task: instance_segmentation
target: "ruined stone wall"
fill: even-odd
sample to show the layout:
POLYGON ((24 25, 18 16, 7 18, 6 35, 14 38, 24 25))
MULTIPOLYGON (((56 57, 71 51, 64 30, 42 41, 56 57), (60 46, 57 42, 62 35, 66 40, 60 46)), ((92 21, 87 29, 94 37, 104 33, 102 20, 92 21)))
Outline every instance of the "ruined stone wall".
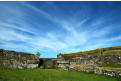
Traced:
POLYGON ((119 54, 103 54, 99 57, 98 62, 100 64, 120 64, 121 66, 121 55, 119 54))
POLYGON ((66 59, 68 58, 65 59, 64 57, 58 57, 58 62, 57 60, 58 66, 59 67, 66 70, 71 69, 72 70, 76 69, 81 70, 90 69, 87 67, 93 68, 94 64, 95 65, 97 59, 97 55, 96 57, 97 54, 92 54, 94 55, 76 55, 71 58, 66 59))
POLYGON ((61 69, 67 70, 68 68, 66 67, 68 67, 70 63, 69 64, 69 59, 66 59, 60 55, 59 55, 57 59, 58 68, 63 68, 61 69))
POLYGON ((28 53, 20 52, 11 51, 0 49, 0 66, 13 68, 17 68, 21 69, 26 68, 34 68, 38 67, 39 57, 40 56, 28 53))
POLYGON ((105 69, 101 67, 95 67, 94 72, 96 74, 102 74, 107 76, 116 77, 118 76, 121 77, 121 71, 108 69, 105 69))
POLYGON ((104 54, 103 52, 100 54, 86 54, 82 55, 84 54, 80 55, 82 54, 78 55, 75 55, 71 57, 67 58, 68 57, 63 57, 63 56, 62 54, 58 55, 58 60, 57 62, 59 67, 66 70, 74 70, 83 71, 90 72, 92 71, 96 73, 97 74, 101 74, 109 76, 120 76, 121 78, 121 72, 121 68, 117 68, 120 69, 120 70, 117 71, 116 69, 111 70, 110 71, 108 67, 108 69, 104 69, 100 68, 103 67, 100 65, 104 64, 119 65, 121 65, 121 54, 115 54, 109 53, 111 54, 104 54))

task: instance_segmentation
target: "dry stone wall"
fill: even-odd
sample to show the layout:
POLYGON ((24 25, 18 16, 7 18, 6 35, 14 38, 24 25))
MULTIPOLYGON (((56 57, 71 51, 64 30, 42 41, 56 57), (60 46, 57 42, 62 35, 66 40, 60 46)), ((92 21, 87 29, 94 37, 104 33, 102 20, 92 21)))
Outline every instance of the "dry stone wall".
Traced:
POLYGON ((121 72, 116 70, 105 69, 100 67, 95 67, 94 72, 94 73, 98 74, 102 74, 107 76, 114 77, 120 76, 121 78, 121 72))
POLYGON ((117 54, 103 54, 99 57, 98 62, 101 64, 120 64, 121 66, 121 55, 117 54))
POLYGON ((97 57, 95 53, 94 55, 76 55, 72 57, 72 58, 64 59, 64 57, 61 56, 61 55, 59 55, 57 63, 58 63, 58 66, 59 68, 63 68, 63 69, 68 70, 70 69, 70 70, 76 69, 77 70, 78 69, 79 70, 85 71, 86 69, 90 69, 91 68, 92 69, 96 62, 95 61, 96 61, 97 57), (89 67, 90 67, 90 68, 89 67))
POLYGON ((39 57, 39 55, 36 55, 28 53, 20 52, 10 51, 2 49, 0 49, 0 66, 12 68, 17 68, 21 69, 26 68, 34 68, 38 67, 39 57))
MULTIPOLYGON (((66 54, 65 53, 66 57, 64 57, 64 54, 60 54, 56 57, 58 57, 57 61, 58 67, 66 70, 74 70, 83 71, 90 72, 92 71, 97 74, 101 74, 109 76, 120 76, 121 78, 121 70, 118 71, 116 70, 102 69, 102 65, 105 64, 117 65, 121 65, 121 54, 110 53, 106 54, 105 53, 104 51, 111 50, 115 50, 114 52, 118 51, 119 52, 121 51, 121 47, 119 48, 120 47, 116 47, 114 48, 110 47, 110 48, 101 49, 97 49, 100 51, 96 53, 92 53, 92 50, 91 53, 93 54, 87 54, 84 52, 83 54, 83 52, 79 54, 78 53, 76 54, 75 52, 75 56, 72 52, 72 55, 68 55, 66 54), (68 56, 70 57, 67 57, 68 56)), ((87 53, 89 53, 88 50, 87 53)))

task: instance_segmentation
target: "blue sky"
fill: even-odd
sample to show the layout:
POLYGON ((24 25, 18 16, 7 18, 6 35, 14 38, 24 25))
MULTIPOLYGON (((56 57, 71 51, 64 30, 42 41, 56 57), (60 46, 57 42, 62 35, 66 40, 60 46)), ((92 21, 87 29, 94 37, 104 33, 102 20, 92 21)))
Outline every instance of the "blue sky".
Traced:
POLYGON ((36 2, 32 1, 34 2, 0 2, 0 48, 10 50, 33 53, 35 54, 40 51, 42 59, 43 58, 54 58, 56 57, 58 53, 66 53, 75 52, 94 49, 99 48, 121 45, 121 2, 91 2, 88 1, 84 2, 65 2, 67 1, 61 2, 36 2))

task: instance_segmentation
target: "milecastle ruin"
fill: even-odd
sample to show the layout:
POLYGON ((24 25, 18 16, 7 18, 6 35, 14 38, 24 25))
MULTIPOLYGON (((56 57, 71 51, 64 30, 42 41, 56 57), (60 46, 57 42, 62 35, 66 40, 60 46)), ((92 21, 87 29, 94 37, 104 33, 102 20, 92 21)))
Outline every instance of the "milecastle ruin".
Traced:
POLYGON ((58 59, 57 64, 58 62, 58 67, 66 70, 76 70, 80 71, 93 72, 97 74, 102 74, 110 76, 118 76, 120 75, 121 77, 121 46, 115 46, 117 47, 101 48, 93 50, 80 52, 76 53, 64 54, 58 54, 58 59), (108 66, 118 66, 118 68, 113 68, 108 66))
POLYGON ((24 69, 37 68, 51 68, 55 69, 56 68, 60 68, 66 70, 75 70, 80 71, 93 72, 97 74, 101 74, 111 76, 120 76, 121 78, 121 46, 114 46, 116 47, 100 48, 94 50, 78 52, 77 53, 61 54, 61 53, 57 55, 57 58, 40 58, 40 54, 33 54, 21 52, 11 51, 6 50, 2 49, 0 49, 0 66, 12 68, 24 69))
POLYGON ((41 55, 37 54, 35 55, 33 54, 21 52, 10 51, 2 49, 0 49, 0 66, 12 68, 24 69, 25 68, 34 68, 38 67, 39 60, 39 56, 41 55))
POLYGON ((41 68, 56 68, 56 59, 54 58, 40 58, 40 54, 39 53, 35 54, 28 53, 22 52, 10 51, 2 49, 0 49, 0 66, 10 68, 26 69, 41 68))

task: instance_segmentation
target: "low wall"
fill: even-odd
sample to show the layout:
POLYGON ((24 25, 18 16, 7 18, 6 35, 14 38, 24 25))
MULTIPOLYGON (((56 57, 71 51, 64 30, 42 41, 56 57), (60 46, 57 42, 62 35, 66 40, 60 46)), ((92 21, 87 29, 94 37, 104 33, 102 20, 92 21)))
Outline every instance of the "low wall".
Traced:
POLYGON ((112 77, 117 77, 117 76, 121 77, 121 72, 120 71, 112 70, 105 69, 100 67, 96 67, 94 70, 94 73, 99 74, 100 74, 112 77))
POLYGON ((34 68, 38 67, 39 57, 40 56, 28 53, 20 52, 10 51, 2 49, 0 49, 0 66, 12 68, 17 68, 21 69, 26 68, 34 68))
POLYGON ((103 54, 99 57, 98 62, 100 64, 120 64, 121 66, 121 55, 119 54, 103 54))

